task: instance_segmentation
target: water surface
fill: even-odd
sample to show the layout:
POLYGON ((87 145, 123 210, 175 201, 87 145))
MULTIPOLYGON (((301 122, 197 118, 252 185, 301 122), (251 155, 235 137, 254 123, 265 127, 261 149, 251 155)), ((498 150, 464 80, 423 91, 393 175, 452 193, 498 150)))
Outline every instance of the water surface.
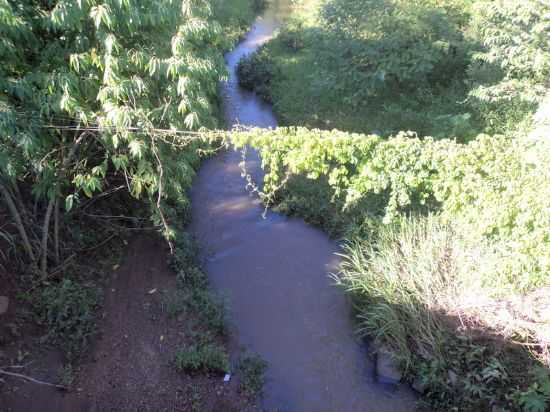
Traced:
MULTIPOLYGON (((336 269, 338 245, 319 230, 299 220, 270 212, 263 218, 263 208, 258 199, 247 192, 238 165, 241 160, 241 153, 229 151, 206 162, 199 174, 192 192, 193 210, 192 228, 203 250, 207 271, 214 289, 228 296, 230 321, 235 327, 234 339, 237 343, 261 355, 269 364, 262 405, 269 410, 318 412, 375 411, 413 411, 415 398, 405 387, 390 387, 375 382, 372 364, 363 347, 354 335, 349 305, 343 293, 333 285, 327 274, 336 269)), ((270 8, 257 22, 237 48, 226 56, 230 80, 223 84, 224 110, 229 127, 238 124, 274 128, 277 124, 270 106, 252 94, 239 88, 235 70, 241 56, 252 52, 269 39, 280 24, 280 18, 285 12, 284 6, 270 8)), ((247 163, 257 176, 261 172, 257 159, 247 163)))

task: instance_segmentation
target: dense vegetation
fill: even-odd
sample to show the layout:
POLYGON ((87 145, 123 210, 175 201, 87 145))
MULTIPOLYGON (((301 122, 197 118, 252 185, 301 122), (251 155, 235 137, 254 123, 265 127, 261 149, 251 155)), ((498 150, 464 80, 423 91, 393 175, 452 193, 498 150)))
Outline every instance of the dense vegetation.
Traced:
POLYGON ((501 133, 516 126, 525 113, 535 108, 536 103, 545 92, 548 47, 544 5, 539 2, 522 2, 521 8, 513 1, 490 2, 457 0, 408 2, 404 1, 374 0, 363 1, 345 0, 322 2, 311 0, 300 2, 289 23, 282 29, 277 38, 241 64, 242 85, 255 89, 273 103, 281 124, 376 133, 387 136, 402 130, 413 130, 422 136, 471 138, 480 132, 501 133))
POLYGON ((163 206, 166 202, 185 201, 184 189, 189 185, 201 142, 172 132, 216 125, 216 86, 224 72, 222 50, 227 46, 220 25, 210 18, 210 5, 205 2, 103 2, 57 2, 46 5, 32 1, 12 3, 4 0, 1 4, 2 43, 1 100, 0 170, 2 195, 14 220, 28 259, 46 276, 50 262, 60 263, 63 237, 66 233, 67 216, 77 214, 85 201, 115 191, 121 186, 137 198, 144 197, 151 202, 155 223, 163 226, 167 237, 172 236, 163 206), (39 206, 34 210, 28 209, 31 198, 39 206), (41 226, 39 235, 32 229, 39 221, 41 226))
MULTIPOLYGON (((20 1, 0 0, 0 130, 0 268, 14 274, 7 284, 16 285, 17 301, 30 303, 34 319, 45 328, 43 342, 55 344, 63 350, 69 368, 85 350, 96 331, 96 322, 105 272, 118 269, 111 254, 120 254, 128 234, 151 230, 162 234, 168 241, 173 253, 173 266, 180 286, 167 300, 168 314, 184 310, 200 323, 199 343, 222 346, 224 329, 223 305, 209 292, 206 278, 193 260, 193 250, 182 225, 188 218, 189 203, 186 192, 203 157, 215 146, 219 146, 219 135, 197 131, 220 126, 218 84, 225 75, 223 53, 242 36, 264 4, 260 1, 241 0, 221 1, 216 0, 164 1, 132 0, 94 1, 20 1)), ((199 363, 209 358, 209 351, 199 353, 199 363)), ((220 349, 220 360, 225 359, 225 349, 220 349)))
MULTIPOLYGON (((259 150, 266 170, 263 198, 285 212, 298 214, 347 240, 341 273, 334 280, 353 296, 360 332, 391 348, 408 380, 422 382, 425 401, 435 410, 511 410, 544 411, 550 400, 550 231, 550 145, 548 141, 548 80, 550 76, 549 6, 544 1, 480 0, 314 0, 297 4, 293 18, 274 40, 239 65, 242 84, 272 101, 282 124, 304 127, 244 131, 231 135, 236 146, 251 145, 259 150)), ((106 239, 115 230, 151 223, 169 240, 180 288, 165 299, 168 314, 199 308, 210 334, 197 345, 183 348, 174 359, 178 369, 227 371, 227 356, 215 337, 223 335, 223 310, 206 290, 206 277, 188 255, 192 249, 177 223, 189 208, 186 193, 201 159, 219 140, 218 103, 217 84, 225 75, 222 54, 242 33, 254 14, 245 0, 223 1, 187 0, 0 1, 0 195, 13 224, 0 228, 0 240, 7 245, 0 257, 18 261, 36 295, 38 319, 48 327, 52 341, 67 340, 71 357, 94 334, 91 319, 97 303, 97 290, 62 277, 67 263, 89 238, 101 243, 82 226, 100 223, 106 239), (128 197, 145 200, 137 211, 128 197)), ((265 366, 257 360, 241 366, 250 377, 242 391, 258 392, 265 366)), ((253 6, 260 9, 266 2, 259 0, 253 6)))
POLYGON ((436 410, 545 410, 550 402, 549 341, 550 253, 550 145, 548 141, 548 80, 550 73, 550 46, 549 5, 539 1, 469 1, 331 0, 324 2, 299 2, 292 17, 276 38, 240 64, 241 83, 272 102, 282 124, 317 127, 323 130, 289 127, 270 131, 252 130, 234 137, 237 146, 250 145, 259 149, 266 172, 262 196, 283 212, 300 215, 336 235, 348 238, 341 271, 334 280, 353 296, 360 332, 391 348, 407 379, 423 388, 423 400, 436 410), (334 127, 348 131, 326 130, 334 127))

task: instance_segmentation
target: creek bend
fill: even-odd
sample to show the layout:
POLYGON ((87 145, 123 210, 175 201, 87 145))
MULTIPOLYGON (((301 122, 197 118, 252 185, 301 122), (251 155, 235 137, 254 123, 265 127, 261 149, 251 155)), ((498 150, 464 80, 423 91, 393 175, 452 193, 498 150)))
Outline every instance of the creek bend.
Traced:
MULTIPOLYGON (((262 404, 266 410, 319 412, 374 411, 414 411, 415 396, 404 386, 388 386, 375 381, 373 367, 362 344, 354 337, 349 304, 341 290, 335 287, 328 274, 336 269, 338 245, 320 231, 295 218, 289 218, 270 211, 263 219, 263 207, 258 199, 246 191, 240 168, 241 153, 229 150, 205 162, 198 175, 191 193, 193 208, 191 229, 201 246, 206 269, 213 288, 229 298, 229 322, 234 326, 233 343, 257 353, 269 363, 262 404)), ((254 94, 239 88, 236 67, 241 57, 254 51, 272 37, 288 7, 275 3, 260 17, 240 44, 225 56, 230 79, 222 85, 224 112, 228 127, 238 124, 262 127, 276 127, 277 123, 271 107, 254 94)), ((257 179, 262 177, 258 158, 247 161, 247 167, 257 179)))

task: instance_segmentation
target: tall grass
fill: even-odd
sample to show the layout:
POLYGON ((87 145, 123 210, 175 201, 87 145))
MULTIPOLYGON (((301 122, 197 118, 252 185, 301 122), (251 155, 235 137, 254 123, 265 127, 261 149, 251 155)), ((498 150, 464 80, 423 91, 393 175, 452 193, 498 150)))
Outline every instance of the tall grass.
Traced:
POLYGON ((458 405, 469 410, 483 410, 491 406, 514 410, 531 394, 544 403, 550 401, 550 392, 540 388, 550 382, 547 378, 538 382, 529 374, 548 362, 547 353, 537 353, 540 362, 528 356, 523 346, 514 342, 514 337, 521 338, 518 333, 534 333, 533 341, 543 342, 546 329, 524 310, 526 301, 531 312, 540 314, 538 320, 548 322, 548 305, 540 299, 541 291, 536 291, 527 300, 501 299, 509 291, 501 290, 499 283, 488 283, 486 277, 498 264, 498 257, 487 245, 473 244, 437 215, 429 215, 403 218, 395 224, 380 226, 376 239, 360 239, 349 242, 345 248, 340 272, 334 276, 336 282, 352 296, 360 333, 390 348, 396 360, 407 376, 422 380, 429 388, 427 394, 431 407, 440 410, 458 405), (513 331, 506 337, 505 330, 513 331))
POLYGON ((406 218, 396 225, 381 226, 376 243, 368 240, 357 240, 350 243, 345 247, 341 272, 336 278, 337 282, 354 296, 359 320, 359 330, 361 334, 373 337, 392 347, 405 368, 409 368, 412 363, 411 353, 413 349, 422 353, 438 353, 441 343, 441 320, 437 315, 455 305, 454 301, 469 280, 459 279, 461 274, 457 264, 464 254, 456 235, 448 225, 441 223, 437 217, 429 216, 421 218, 406 218))

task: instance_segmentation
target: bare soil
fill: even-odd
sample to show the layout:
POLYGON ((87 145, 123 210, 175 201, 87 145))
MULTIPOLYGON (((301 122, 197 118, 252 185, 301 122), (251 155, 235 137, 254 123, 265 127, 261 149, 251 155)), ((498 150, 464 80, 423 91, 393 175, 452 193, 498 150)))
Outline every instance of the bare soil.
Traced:
MULTIPOLYGON (((194 314, 187 314, 174 318, 168 317, 162 307, 162 294, 175 288, 175 276, 167 264, 168 253, 164 242, 156 237, 141 235, 131 241, 120 266, 113 270, 104 292, 104 301, 98 316, 98 335, 73 372, 75 376, 69 390, 65 391, 6 376, 0 376, 0 411, 28 412, 79 411, 235 411, 256 410, 255 406, 239 392, 237 380, 233 379, 228 383, 223 383, 223 376, 202 374, 192 375, 177 371, 172 364, 176 350, 192 343, 194 338, 186 324, 194 321, 194 314)), ((17 306, 13 289, 0 287, 0 295, 10 294, 10 312, 0 316, 0 367, 15 363, 34 362, 18 372, 55 383, 61 382, 64 361, 59 351, 52 348, 43 348, 38 344, 40 332, 31 326, 26 326, 14 336, 7 325, 15 320, 17 306)))

